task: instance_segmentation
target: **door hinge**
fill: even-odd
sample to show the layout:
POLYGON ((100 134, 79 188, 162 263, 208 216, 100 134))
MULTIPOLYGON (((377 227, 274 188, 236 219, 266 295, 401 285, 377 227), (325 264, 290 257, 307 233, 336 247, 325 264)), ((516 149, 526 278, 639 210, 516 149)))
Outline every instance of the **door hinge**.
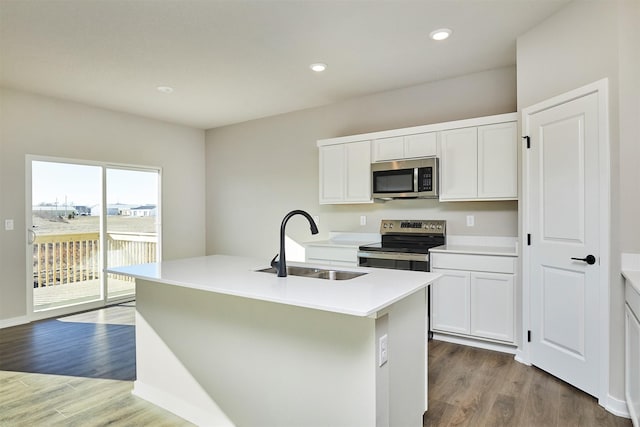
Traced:
POLYGON ((530 246, 531 244, 531 234, 527 234, 527 245, 530 246))
POLYGON ((528 330, 527 333, 527 341, 530 342, 531 342, 531 330, 528 330))
POLYGON ((526 140, 527 148, 528 149, 530 149, 530 136, 523 136, 522 138, 526 140))

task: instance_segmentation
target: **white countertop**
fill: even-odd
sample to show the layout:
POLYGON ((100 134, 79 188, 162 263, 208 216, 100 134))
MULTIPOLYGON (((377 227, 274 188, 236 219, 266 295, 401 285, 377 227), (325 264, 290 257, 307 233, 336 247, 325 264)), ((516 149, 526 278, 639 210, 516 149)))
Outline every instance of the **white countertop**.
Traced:
POLYGON ((640 254, 632 253, 623 253, 621 259, 621 271, 628 284, 629 284, 640 294, 640 254))
POLYGON ((504 256, 517 257, 517 251, 515 246, 505 247, 507 246, 491 246, 469 245, 458 245, 448 244, 429 249, 431 253, 451 253, 466 254, 487 255, 504 256))
POLYGON ((517 257, 517 238, 506 236, 475 236, 453 235, 447 235, 446 245, 430 249, 430 252, 439 253, 454 253, 463 254, 486 255, 517 257))
POLYGON ((380 234, 376 233, 337 232, 329 232, 329 239, 325 240, 308 241, 303 243, 306 246, 342 247, 354 248, 356 249, 362 245, 381 242, 380 234))
POLYGON ((639 293, 640 293, 640 271, 632 270, 622 270, 622 273, 628 283, 639 293))
MULTIPOLYGON (((209 256, 122 267, 112 268, 106 271, 136 278, 188 288, 333 312, 364 317, 375 316, 377 312, 425 287, 438 278, 440 274, 423 272, 367 268, 340 268, 340 270, 367 272, 368 274, 348 280, 329 280, 291 276, 280 278, 274 274, 253 271, 257 269, 269 267, 269 260, 219 255, 209 256)), ((312 264, 291 262, 287 265, 307 266, 331 269, 331 267, 312 264)))

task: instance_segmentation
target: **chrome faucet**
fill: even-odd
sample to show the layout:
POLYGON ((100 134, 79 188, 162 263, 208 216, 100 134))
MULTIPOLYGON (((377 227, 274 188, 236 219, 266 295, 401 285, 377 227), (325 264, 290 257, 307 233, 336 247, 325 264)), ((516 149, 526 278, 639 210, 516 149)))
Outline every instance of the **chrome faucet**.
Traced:
POLYGON ((278 277, 287 277, 287 272, 285 250, 285 228, 288 221, 293 215, 302 215, 306 217, 310 225, 311 234, 318 234, 318 228, 312 217, 306 212, 302 210, 294 210, 285 215, 280 228, 280 253, 275 255, 271 262, 271 266, 276 269, 278 277), (279 261, 275 261, 277 257, 279 261))

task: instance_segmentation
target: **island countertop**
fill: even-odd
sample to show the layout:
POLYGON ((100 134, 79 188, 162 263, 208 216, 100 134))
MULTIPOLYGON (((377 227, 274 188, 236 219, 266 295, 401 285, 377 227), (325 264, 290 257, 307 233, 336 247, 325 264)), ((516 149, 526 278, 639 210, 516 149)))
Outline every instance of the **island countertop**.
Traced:
MULTIPOLYGON (((427 286, 438 278, 441 274, 424 272, 352 267, 339 270, 363 272, 367 274, 348 280, 329 280, 296 276, 278 277, 274 274, 254 271, 260 269, 269 267, 269 261, 253 258, 219 255, 207 256, 113 268, 109 268, 106 272, 126 275, 139 279, 187 288, 332 312, 364 317, 375 316, 377 312, 427 286)), ((334 267, 305 263, 291 262, 287 265, 335 269, 334 267)))

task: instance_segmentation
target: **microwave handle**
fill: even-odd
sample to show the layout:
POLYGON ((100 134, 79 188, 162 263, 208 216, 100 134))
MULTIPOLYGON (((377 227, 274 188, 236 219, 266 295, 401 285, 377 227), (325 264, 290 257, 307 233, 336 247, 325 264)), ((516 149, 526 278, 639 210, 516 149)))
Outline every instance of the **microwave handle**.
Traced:
POLYGON ((419 174, 419 168, 417 167, 416 166, 413 170, 413 186, 414 192, 417 192, 419 187, 418 186, 418 182, 419 182, 418 178, 419 174))

